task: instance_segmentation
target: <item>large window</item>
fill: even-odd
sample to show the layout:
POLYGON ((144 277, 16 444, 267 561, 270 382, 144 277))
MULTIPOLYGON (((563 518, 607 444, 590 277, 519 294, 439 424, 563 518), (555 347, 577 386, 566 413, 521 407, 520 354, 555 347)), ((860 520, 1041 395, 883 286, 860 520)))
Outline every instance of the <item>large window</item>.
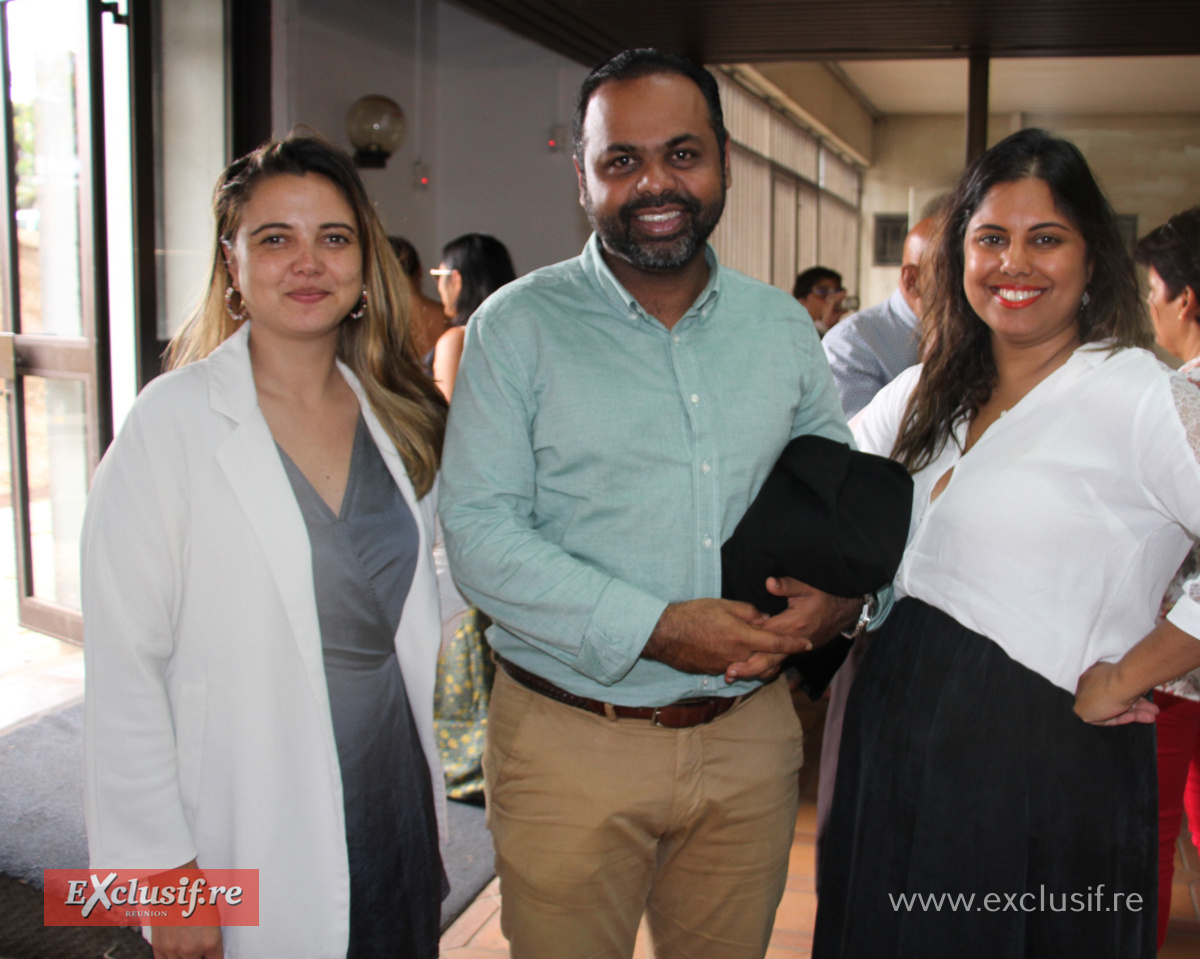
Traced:
POLYGON ((3 54, 8 82, 4 95, 6 125, 2 212, 4 334, 0 339, 0 368, 6 383, 8 445, 11 468, 11 506, 16 536, 20 622, 63 638, 80 639, 78 545, 88 480, 111 433, 107 370, 107 269, 104 240, 103 100, 98 81, 104 23, 100 4, 91 0, 8 0, 3 6, 3 54))

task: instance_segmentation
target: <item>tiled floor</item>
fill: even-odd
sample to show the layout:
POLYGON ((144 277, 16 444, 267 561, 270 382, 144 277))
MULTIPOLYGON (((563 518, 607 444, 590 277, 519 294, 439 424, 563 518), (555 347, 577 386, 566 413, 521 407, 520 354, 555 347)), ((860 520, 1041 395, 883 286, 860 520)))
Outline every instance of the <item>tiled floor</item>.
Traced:
MULTIPOLYGON (((78 699, 82 694, 82 653, 75 647, 16 626, 15 606, 0 601, 0 733, 42 713, 78 699)), ((823 708, 809 704, 800 707, 806 730, 806 765, 800 776, 802 797, 785 891, 778 912, 767 959, 798 959, 809 956, 816 906, 814 865, 816 776, 823 708)), ((1200 855, 1191 843, 1186 828, 1177 845, 1176 872, 1172 890, 1172 917, 1167 940, 1159 954, 1160 959, 1200 959, 1200 855)), ((442 959, 509 959, 508 947, 499 925, 499 881, 493 880, 442 937, 442 959)), ((644 931, 639 937, 634 959, 653 959, 644 931)), ((6 570, 0 568, 0 596, 15 595, 15 585, 4 582, 6 570)), ((3 526, 4 510, 0 509, 0 530, 3 526)))
POLYGON ((1192 843, 1185 823, 1176 847, 1175 874, 1171 892, 1172 901, 1171 914, 1167 938, 1159 955, 1160 959, 1195 959, 1200 956, 1200 855, 1192 843))
MULTIPOLYGON (((18 625, 16 569, 11 505, 0 508, 0 733, 46 712, 80 699, 83 694, 83 651, 78 647, 27 629, 18 625)), ((0 476, 0 499, 7 495, 6 476, 0 476)))
MULTIPOLYGON (((11 507, 0 507, 0 734, 49 710, 77 701, 83 694, 82 650, 18 626, 11 507)), ((768 959, 797 959, 809 956, 816 906, 814 864, 816 774, 824 707, 803 701, 798 707, 806 732, 805 748, 808 760, 801 774, 802 796, 785 892, 777 913, 768 959)), ((1200 858, 1185 829, 1177 848, 1176 873, 1172 891, 1172 920, 1166 943, 1159 954, 1162 959, 1200 959, 1200 858)), ((499 926, 499 882, 493 881, 441 938, 443 959, 507 959, 510 953, 499 926)), ((634 959, 653 959, 645 934, 640 935, 634 959)))
POLYGON ((39 715, 80 699, 83 694, 83 665, 81 648, 28 630, 16 628, 15 617, 10 621, 0 622, 0 734, 39 715))
MULTIPOLYGON (((798 959, 809 957, 816 909, 814 861, 816 775, 823 707, 807 704, 799 707, 806 730, 806 766, 801 775, 801 802, 791 854, 788 879, 767 954, 768 959, 798 959)), ((1180 840, 1172 898, 1172 918, 1167 940, 1159 954, 1160 959, 1200 959, 1200 856, 1186 837, 1180 840)), ((509 959, 509 950, 499 924, 500 893, 495 879, 441 938, 442 959, 509 959)), ((653 954, 643 934, 639 939, 634 959, 652 959, 653 954)))

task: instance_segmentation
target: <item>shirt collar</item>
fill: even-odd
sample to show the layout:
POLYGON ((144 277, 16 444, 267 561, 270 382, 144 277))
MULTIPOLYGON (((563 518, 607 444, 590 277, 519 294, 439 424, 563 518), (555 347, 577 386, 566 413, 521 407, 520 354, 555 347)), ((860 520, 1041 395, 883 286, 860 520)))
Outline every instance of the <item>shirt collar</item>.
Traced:
MULTIPOLYGON (((603 297, 613 308, 617 316, 635 326, 646 322, 661 326, 656 319, 646 313, 635 299, 613 274, 601 254, 601 246, 598 236, 593 232, 583 250, 581 260, 584 272, 603 297)), ((721 289, 722 270, 712 245, 705 243, 705 259, 710 271, 708 281, 692 305, 677 324, 676 328, 690 322, 703 322, 711 313, 721 289)))
POLYGON ((893 292, 890 298, 889 309, 911 328, 915 329, 918 323, 918 318, 904 296, 901 288, 897 287, 893 292))

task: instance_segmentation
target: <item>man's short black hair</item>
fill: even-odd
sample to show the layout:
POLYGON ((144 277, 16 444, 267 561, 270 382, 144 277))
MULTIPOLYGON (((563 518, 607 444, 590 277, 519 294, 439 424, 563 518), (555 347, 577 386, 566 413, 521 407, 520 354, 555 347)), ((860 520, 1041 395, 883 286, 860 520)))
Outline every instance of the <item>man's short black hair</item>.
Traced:
POLYGON ((574 155, 582 170, 583 166, 583 128, 589 101, 597 88, 609 81, 634 79, 657 74, 670 73, 681 75, 693 81, 701 91, 707 103, 710 122, 718 142, 720 162, 724 166, 727 134, 716 79, 707 69, 690 60, 651 48, 625 50, 595 67, 580 86, 572 127, 574 155))
POLYGON ((840 288, 842 284, 842 277, 837 271, 821 266, 815 266, 809 268, 797 275, 793 288, 793 296, 797 299, 802 299, 810 295, 817 283, 826 280, 833 280, 840 288))

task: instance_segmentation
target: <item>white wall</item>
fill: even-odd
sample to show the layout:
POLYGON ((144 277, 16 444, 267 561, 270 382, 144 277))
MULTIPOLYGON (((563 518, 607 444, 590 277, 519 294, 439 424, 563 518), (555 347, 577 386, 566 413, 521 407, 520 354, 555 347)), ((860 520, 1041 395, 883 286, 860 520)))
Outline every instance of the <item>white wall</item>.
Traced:
MULTIPOLYGON (((441 0, 285 0, 275 8, 286 22, 276 30, 276 80, 285 82, 275 101, 276 136, 297 124, 307 125, 349 150, 343 123, 347 109, 360 96, 379 93, 398 102, 410 125, 404 142, 383 170, 363 170, 363 177, 388 231, 405 235, 416 245, 426 268, 437 265, 442 245, 464 232, 491 232, 508 245, 519 273, 578 254, 589 233, 581 208, 569 149, 551 155, 545 142, 552 123, 569 124, 574 95, 587 69, 441 0), (431 182, 426 189, 415 188, 413 166, 418 157, 427 165, 431 182), (419 18, 422 40, 418 49, 416 33, 419 18)), ((432 283, 426 278, 424 291, 435 296, 432 283)))
POLYGON ((874 214, 909 214, 912 224, 927 200, 952 186, 962 170, 965 156, 965 119, 961 116, 939 115, 889 115, 876 124, 874 140, 874 163, 865 171, 863 181, 859 295, 863 306, 873 305, 887 298, 899 282, 899 267, 873 267, 874 214))
MULTIPOLYGON (((1172 214, 1200 202, 1200 114, 1087 116, 1019 114, 990 117, 988 143, 993 144, 1017 129, 1041 126, 1073 141, 1083 153, 1118 214, 1136 214, 1140 237, 1172 214)), ((891 115, 876 124, 874 164, 865 172, 863 193, 862 300, 865 306, 887 298, 899 280, 899 268, 872 267, 873 214, 909 212, 912 223, 926 201, 952 186, 963 169, 965 153, 965 118, 960 115, 891 115)))
POLYGON ((508 246, 519 274, 579 253, 591 230, 578 203, 578 188, 569 147, 554 155, 547 148, 548 132, 555 123, 569 127, 574 96, 588 69, 449 4, 440 3, 438 19, 438 101, 436 193, 438 242, 444 243, 465 232, 492 233, 508 246))
MULTIPOLYGON (((406 235, 417 247, 426 265, 437 265, 436 191, 414 187, 413 167, 419 156, 432 170, 436 170, 436 23, 439 4, 430 0, 295 0, 283 39, 276 33, 277 46, 282 39, 287 47, 278 51, 287 85, 275 112, 276 137, 297 125, 308 126, 348 151, 352 149, 345 132, 345 114, 355 100, 370 93, 386 96, 398 103, 405 113, 408 127, 404 141, 383 169, 365 169, 360 172, 388 233, 406 235), (418 14, 422 25, 420 52, 416 32, 418 14)), ((431 282, 425 291, 433 295, 431 282)))
POLYGON ((1162 114, 1103 116, 1081 116, 1024 114, 1024 126, 1042 126, 1070 139, 1083 153, 1117 213, 1138 215, 1138 236, 1165 222, 1172 214, 1200 203, 1200 114, 1162 114))

